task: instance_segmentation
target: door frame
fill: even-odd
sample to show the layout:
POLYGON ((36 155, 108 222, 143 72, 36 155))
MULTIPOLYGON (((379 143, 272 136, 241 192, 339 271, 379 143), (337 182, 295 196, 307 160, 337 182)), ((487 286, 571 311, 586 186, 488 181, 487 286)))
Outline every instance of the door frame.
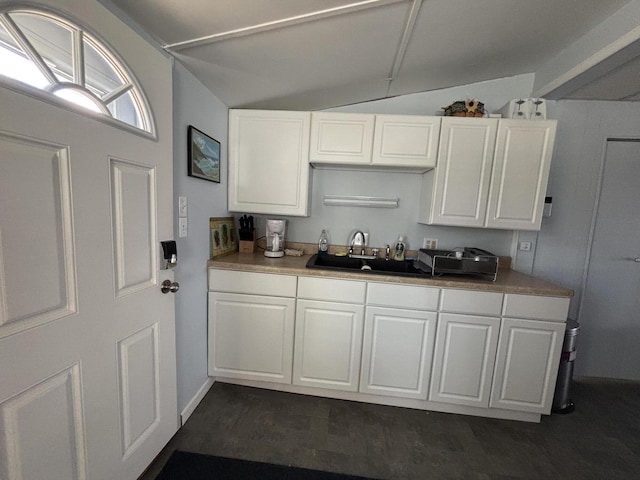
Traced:
POLYGON ((607 153, 609 142, 635 142, 640 143, 640 137, 636 136, 605 136, 602 147, 602 151, 597 182, 597 186, 592 213, 584 265, 580 287, 580 299, 577 311, 577 317, 580 318, 583 308, 589 272, 597 222, 603 186, 605 169, 607 161, 607 153))

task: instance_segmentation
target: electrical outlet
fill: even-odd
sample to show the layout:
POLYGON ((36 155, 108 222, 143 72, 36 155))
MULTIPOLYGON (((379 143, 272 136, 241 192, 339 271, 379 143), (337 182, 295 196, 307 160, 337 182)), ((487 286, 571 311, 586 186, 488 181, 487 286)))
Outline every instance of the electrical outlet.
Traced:
POLYGON ((188 236, 188 223, 187 218, 179 218, 179 238, 183 238, 188 236))
POLYGON ((432 250, 437 248, 438 240, 439 239, 424 238, 423 240, 423 244, 422 248, 428 249, 432 249, 432 250))
POLYGON ((531 242, 523 241, 519 243, 519 250, 522 251, 527 251, 525 252, 531 251, 532 244, 531 242))

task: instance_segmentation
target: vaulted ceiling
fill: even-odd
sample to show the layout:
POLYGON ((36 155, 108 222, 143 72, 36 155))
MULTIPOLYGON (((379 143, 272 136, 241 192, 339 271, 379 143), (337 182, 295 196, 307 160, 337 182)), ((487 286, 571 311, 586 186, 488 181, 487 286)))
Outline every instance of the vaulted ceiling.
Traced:
POLYGON ((245 0, 111 0, 184 65, 229 107, 240 107, 314 110, 530 73, 536 74, 532 96, 618 100, 640 100, 640 60, 640 0, 245 0))

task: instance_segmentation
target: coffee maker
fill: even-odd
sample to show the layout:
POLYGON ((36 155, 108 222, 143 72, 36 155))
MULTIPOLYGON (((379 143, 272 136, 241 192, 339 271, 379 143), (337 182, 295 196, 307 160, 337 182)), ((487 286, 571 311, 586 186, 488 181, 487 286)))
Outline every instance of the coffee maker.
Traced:
POLYGON ((266 219, 266 247, 264 253, 265 257, 278 258, 284 256, 286 222, 287 220, 266 219))

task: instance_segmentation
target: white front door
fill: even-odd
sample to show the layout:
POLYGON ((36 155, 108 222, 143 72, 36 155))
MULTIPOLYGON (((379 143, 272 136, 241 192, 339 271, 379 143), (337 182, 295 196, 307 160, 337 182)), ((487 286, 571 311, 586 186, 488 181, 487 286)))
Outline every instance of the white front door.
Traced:
POLYGON ((172 191, 171 142, 162 144, 0 87, 0 269, 0 479, 135 479, 177 430, 173 294, 161 294, 160 283, 173 274, 159 269, 159 240, 172 238, 172 191))
MULTIPOLYGON (((136 479, 177 430, 174 295, 161 293, 160 285, 164 279, 173 280, 173 272, 160 270, 160 241, 172 239, 172 110, 170 61, 141 40, 98 4, 83 2, 88 8, 76 11, 106 38, 112 37, 136 72, 156 118, 157 140, 119 128, 93 118, 0 86, 0 477, 4 480, 136 479)), ((56 0, 70 8, 76 3, 56 0)))
POLYGON ((587 280, 579 316, 581 327, 577 340, 576 373, 588 375, 640 380, 640 324, 639 320, 640 300, 640 217, 637 212, 640 207, 640 189, 637 184, 640 177, 640 141, 608 141, 605 165, 590 257, 587 280))

